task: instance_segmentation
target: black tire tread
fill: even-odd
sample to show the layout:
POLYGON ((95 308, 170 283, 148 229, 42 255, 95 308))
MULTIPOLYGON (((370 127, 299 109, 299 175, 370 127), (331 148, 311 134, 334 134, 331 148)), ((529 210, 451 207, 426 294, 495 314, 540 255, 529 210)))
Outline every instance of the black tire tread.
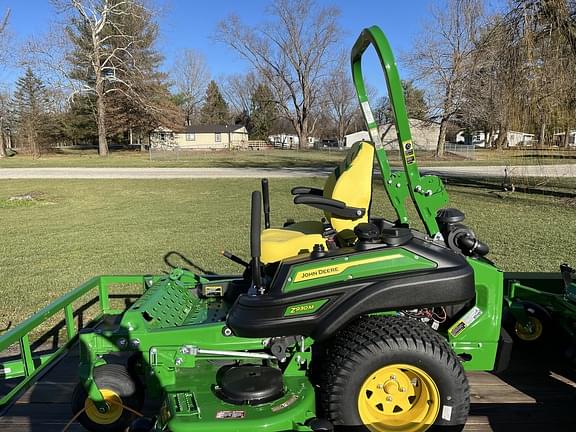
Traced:
POLYGON ((336 424, 343 424, 340 407, 345 395, 343 385, 347 377, 361 363, 363 358, 387 350, 399 350, 404 349, 415 350, 427 353, 446 365, 457 381, 457 385, 465 389, 465 401, 454 410, 453 414, 452 423, 465 423, 469 409, 469 386, 464 370, 459 359, 444 338, 422 322, 397 316, 366 316, 358 319, 339 332, 335 337, 326 354, 327 361, 324 366, 320 379, 321 394, 319 400, 319 407, 324 415, 336 424))

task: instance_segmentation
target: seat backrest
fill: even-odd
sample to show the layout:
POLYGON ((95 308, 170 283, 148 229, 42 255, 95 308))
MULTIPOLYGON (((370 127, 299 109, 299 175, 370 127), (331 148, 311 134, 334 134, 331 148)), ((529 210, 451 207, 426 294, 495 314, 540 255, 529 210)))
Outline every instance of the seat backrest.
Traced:
POLYGON ((362 218, 354 220, 338 218, 327 212, 324 214, 332 226, 338 233, 348 230, 352 231, 357 224, 367 222, 369 217, 368 212, 372 195, 372 181, 374 157, 374 147, 370 142, 361 141, 355 143, 348 152, 345 159, 343 161, 328 178, 325 184, 323 193, 324 197, 342 201, 348 206, 366 209, 366 213, 362 218))

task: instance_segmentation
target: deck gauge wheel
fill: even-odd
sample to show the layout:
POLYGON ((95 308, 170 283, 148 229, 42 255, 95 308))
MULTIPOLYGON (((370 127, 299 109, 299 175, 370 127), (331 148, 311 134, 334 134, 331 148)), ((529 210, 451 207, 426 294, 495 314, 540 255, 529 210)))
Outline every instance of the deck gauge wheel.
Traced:
POLYGON ((94 368, 94 379, 108 405, 109 409, 103 413, 98 410, 93 402, 89 399, 86 391, 82 385, 78 384, 74 391, 72 401, 72 409, 74 414, 84 409, 83 413, 78 417, 78 421, 90 432, 109 432, 124 431, 133 421, 136 417, 134 413, 124 408, 125 406, 137 411, 141 410, 144 400, 144 394, 137 380, 132 377, 124 366, 115 364, 109 364, 94 368))

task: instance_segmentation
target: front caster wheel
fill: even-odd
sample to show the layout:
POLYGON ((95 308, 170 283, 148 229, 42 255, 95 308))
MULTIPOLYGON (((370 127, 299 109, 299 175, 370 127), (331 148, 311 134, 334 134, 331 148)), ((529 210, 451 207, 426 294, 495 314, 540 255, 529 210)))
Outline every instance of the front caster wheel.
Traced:
POLYGON ((84 409, 78 418, 83 427, 92 432, 109 432, 124 431, 134 420, 135 414, 124 407, 140 412, 144 401, 144 394, 139 384, 128 372, 124 365, 110 364, 94 368, 94 380, 106 401, 109 408, 106 412, 101 413, 89 398, 83 386, 79 383, 74 390, 72 402, 72 407, 74 415, 84 409))
POLYGON ((324 415, 334 423, 337 429, 342 426, 348 430, 378 432, 392 431, 399 432, 422 432, 428 430, 461 430, 465 423, 469 408, 469 387, 464 371, 459 360, 444 338, 421 322, 401 317, 364 317, 351 324, 338 334, 328 352, 328 361, 321 382, 321 393, 320 402, 324 415))

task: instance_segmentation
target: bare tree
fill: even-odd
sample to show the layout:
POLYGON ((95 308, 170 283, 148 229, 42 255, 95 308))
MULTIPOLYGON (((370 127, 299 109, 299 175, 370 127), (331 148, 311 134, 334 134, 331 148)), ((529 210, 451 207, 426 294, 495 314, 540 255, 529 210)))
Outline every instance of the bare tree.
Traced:
POLYGON ((348 132, 355 118, 359 113, 359 109, 355 90, 351 78, 349 63, 349 56, 345 53, 341 53, 337 63, 330 72, 330 74, 324 86, 325 92, 325 106, 327 115, 334 124, 339 144, 343 143, 345 136, 348 132))
POLYGON ((422 32, 415 41, 413 51, 406 58, 408 65, 414 72, 416 79, 426 82, 430 91, 434 93, 434 98, 437 102, 437 109, 440 119, 440 131, 437 145, 436 156, 441 157, 444 153, 447 126, 452 117, 458 112, 464 102, 463 93, 470 82, 469 78, 474 70, 474 51, 483 21, 483 0, 448 0, 444 2, 438 2, 431 8, 430 21, 425 24, 422 32))
POLYGON ((253 27, 242 23, 237 16, 231 16, 219 23, 216 39, 226 44, 251 63, 254 68, 268 83, 272 90, 281 115, 290 121, 299 138, 300 147, 304 144, 313 131, 314 123, 311 117, 316 106, 320 101, 322 83, 333 58, 333 49, 339 38, 337 20, 339 9, 332 7, 320 7, 312 0, 274 0, 267 10, 273 21, 253 27))
POLYGON ((474 56, 475 67, 469 74, 469 83, 464 94, 465 103, 459 113, 470 128, 483 129, 497 148, 506 147, 508 130, 517 130, 538 132, 540 146, 547 144, 552 135, 549 131, 560 131, 564 133, 564 142, 559 144, 566 145, 569 131, 573 125, 576 106, 576 68, 573 61, 573 36, 576 32, 576 24, 568 0, 514 0, 506 14, 492 17, 479 38, 474 56))
POLYGON ((526 101, 519 102, 522 98, 520 88, 526 88, 528 74, 523 63, 520 44, 513 28, 502 16, 496 15, 490 18, 490 23, 479 37, 473 54, 475 58, 472 62, 475 66, 468 74, 468 82, 462 93, 462 98, 465 102, 459 107, 458 118, 460 125, 471 131, 481 130, 485 133, 487 147, 492 146, 501 148, 507 145, 507 138, 510 128, 520 127, 517 114, 526 101))
POLYGON ((198 111, 203 100, 210 77, 210 73, 204 57, 200 52, 192 49, 188 49, 183 51, 179 58, 175 62, 172 72, 172 76, 177 92, 182 96, 182 105, 186 119, 186 124, 191 125, 198 111))
POLYGON ((261 80, 254 71, 250 71, 245 74, 233 74, 226 77, 222 87, 222 92, 226 100, 236 115, 244 115, 249 116, 252 108, 252 97, 261 80))
MULTIPOLYGON (((7 100, 4 95, 0 95, 0 159, 7 156, 5 137, 4 130, 4 124, 8 108, 7 105, 7 100)), ((10 13, 10 8, 5 12, 4 16, 0 22, 0 45, 6 38, 6 32, 8 24, 10 13)), ((3 48, 2 50, 4 53, 5 51, 3 48)))
POLYGON ((0 95, 0 159, 4 158, 8 155, 7 151, 10 141, 10 136, 8 127, 10 118, 11 101, 11 97, 9 93, 2 92, 0 95))

